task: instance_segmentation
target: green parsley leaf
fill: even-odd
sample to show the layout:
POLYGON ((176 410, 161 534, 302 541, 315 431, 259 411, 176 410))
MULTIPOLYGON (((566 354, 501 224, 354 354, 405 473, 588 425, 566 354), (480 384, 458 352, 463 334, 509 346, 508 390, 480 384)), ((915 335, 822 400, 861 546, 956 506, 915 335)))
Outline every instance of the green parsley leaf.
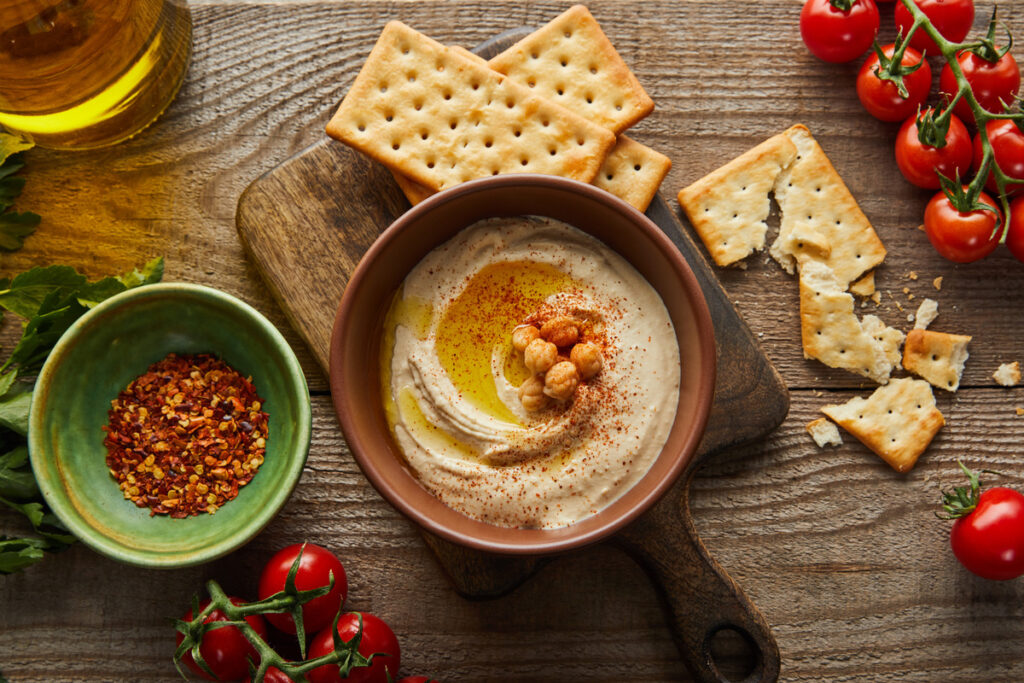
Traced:
POLYGON ((8 210, 23 190, 26 179, 13 175, 24 167, 24 163, 21 152, 32 147, 32 143, 18 136, 0 132, 0 249, 12 251, 22 248, 25 238, 34 232, 41 219, 37 214, 30 212, 19 213, 8 210))
POLYGON ((164 261, 163 257, 156 257, 145 264, 141 270, 137 268, 128 273, 116 278, 129 289, 138 286, 157 283, 162 280, 164 269, 164 261))
POLYGON ((10 157, 33 147, 33 143, 20 136, 4 132, 0 132, 0 165, 10 157))
POLYGON ((41 497, 29 462, 27 446, 22 445, 0 456, 0 496, 17 501, 23 501, 41 497))
POLYGON ((25 237, 33 234, 41 220, 40 215, 30 212, 19 213, 11 211, 0 214, 0 248, 9 251, 19 250, 23 245, 25 237))
POLYGON ((75 293, 87 284, 87 278, 69 266, 54 265, 46 267, 37 267, 16 276, 4 289, 0 290, 0 306, 26 319, 30 319, 37 315, 44 300, 54 292, 66 295, 75 293))
POLYGON ((47 540, 32 538, 10 538, 0 535, 0 574, 10 574, 21 570, 42 560, 48 545, 47 540))

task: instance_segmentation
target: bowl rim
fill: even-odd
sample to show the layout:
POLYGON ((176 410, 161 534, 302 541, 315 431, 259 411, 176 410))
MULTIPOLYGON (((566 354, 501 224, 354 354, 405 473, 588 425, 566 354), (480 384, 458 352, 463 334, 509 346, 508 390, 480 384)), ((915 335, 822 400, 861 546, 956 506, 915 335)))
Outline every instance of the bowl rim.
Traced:
POLYGON ((279 330, 257 309, 233 295, 209 286, 182 282, 161 282, 134 287, 104 300, 82 315, 57 341, 37 377, 30 407, 28 437, 29 457, 35 477, 44 500, 53 512, 76 538, 97 552, 125 563, 147 568, 168 569, 199 565, 224 556, 252 540, 277 514, 287 501, 301 477, 308 455, 312 432, 312 411, 305 376, 293 350, 279 330), (279 352, 280 365, 291 380, 291 399, 296 399, 295 441, 303 445, 301 454, 296 455, 294 464, 286 473, 281 486, 271 489, 267 498, 249 518, 239 533, 184 555, 179 551, 170 555, 142 552, 116 541, 83 520, 67 498, 62 486, 63 478, 59 476, 53 482, 47 475, 40 476, 44 460, 53 462, 52 452, 43 447, 48 386, 70 347, 83 334, 87 334, 93 322, 112 310, 139 299, 169 295, 180 298, 212 302, 215 306, 239 311, 268 337, 271 346, 279 352))
MULTIPOLYGON (((717 369, 713 323, 704 293, 689 264, 665 232, 643 213, 617 197, 592 185, 562 177, 536 174, 506 174, 469 181, 432 195, 397 218, 382 232, 365 253, 352 273, 339 303, 330 341, 329 381, 336 414, 354 459, 377 492, 402 514, 430 533, 462 546, 500 555, 538 555, 558 553, 581 547, 608 537, 646 512, 673 486, 694 457, 705 430, 713 400, 717 369), (698 396, 694 426, 683 442, 680 453, 664 477, 658 481, 630 508, 596 528, 575 534, 565 533, 575 525, 553 529, 559 536, 530 543, 523 542, 507 543, 482 539, 439 522, 393 491, 360 435, 353 409, 343 388, 348 383, 343 366, 344 354, 340 340, 354 305, 354 298, 382 252, 424 214, 465 196, 507 187, 539 187, 582 195, 621 215, 653 241, 685 284, 682 294, 688 298, 696 324, 701 367, 698 371, 698 396)), ((538 532, 507 527, 508 535, 523 531, 538 532)), ((663 458, 664 448, 657 458, 663 458)))

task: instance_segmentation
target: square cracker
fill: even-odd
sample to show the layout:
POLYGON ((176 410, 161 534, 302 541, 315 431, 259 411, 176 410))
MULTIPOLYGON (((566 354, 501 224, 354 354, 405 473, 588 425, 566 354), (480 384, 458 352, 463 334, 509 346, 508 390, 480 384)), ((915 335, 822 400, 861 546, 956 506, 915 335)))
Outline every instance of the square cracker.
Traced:
POLYGON ((721 266, 729 265, 764 247, 767 230, 766 219, 770 211, 769 193, 781 172, 792 163, 797 154, 797 148, 785 134, 779 134, 765 141, 702 178, 679 192, 678 200, 715 262, 721 266))
POLYGON ((952 392, 958 389, 965 362, 969 355, 967 348, 972 336, 950 334, 924 329, 915 329, 908 332, 903 355, 903 368, 927 380, 932 385, 952 392))
POLYGON ((771 255, 787 270, 792 273, 796 265, 806 260, 820 260, 830 266, 843 289, 884 259, 886 251, 870 223, 824 152, 806 127, 798 124, 784 132, 798 149, 794 162, 778 176, 775 186, 775 198, 781 210, 780 232, 770 249, 771 255), (820 243, 831 247, 826 255, 821 255, 820 243))
MULTIPOLYGON (((817 261, 807 261, 800 271, 800 308, 802 344, 805 357, 816 359, 831 367, 842 368, 869 378, 884 385, 889 379, 893 366, 891 344, 898 343, 879 319, 866 318, 863 324, 854 313, 854 300, 852 295, 844 291, 829 267, 817 261)), ((893 330, 901 338, 903 333, 893 330)))
POLYGON ((843 405, 828 405, 822 408, 822 412, 852 434, 896 470, 902 473, 909 471, 945 422, 941 413, 937 408, 930 386, 924 381, 911 378, 899 378, 878 389, 866 399, 857 396, 843 405))
POLYGON ((616 137, 608 131, 505 77, 394 20, 388 23, 334 116, 327 125, 327 134, 365 153, 429 189, 438 190, 475 178, 508 172, 530 172, 560 175, 588 183, 595 177, 616 137))
MULTIPOLYGON (((671 168, 671 162, 668 157, 623 135, 608 154, 592 184, 622 199, 642 212, 646 210, 665 176, 671 168)), ((416 205, 434 193, 430 189, 416 183, 395 170, 390 169, 400 188, 412 205, 416 205)))
POLYGON ((617 134, 625 130, 649 114, 655 105, 585 6, 575 5, 543 27, 532 33, 489 61, 490 67, 526 85, 541 95, 582 115, 617 134))

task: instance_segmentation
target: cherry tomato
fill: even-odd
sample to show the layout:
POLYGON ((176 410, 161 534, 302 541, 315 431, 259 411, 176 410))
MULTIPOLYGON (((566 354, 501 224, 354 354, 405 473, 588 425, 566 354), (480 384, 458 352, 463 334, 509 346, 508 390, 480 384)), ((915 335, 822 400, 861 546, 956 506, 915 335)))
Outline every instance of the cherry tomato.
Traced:
POLYGON ((1024 262, 1024 197, 1019 197, 1010 204, 1011 215, 1008 223, 1005 244, 1015 258, 1019 261, 1024 262))
POLYGON ((809 50, 817 57, 828 62, 847 62, 857 58, 870 48, 879 27, 879 13, 874 0, 851 0, 850 10, 841 10, 831 4, 830 0, 807 0, 801 12, 800 21, 800 29, 802 37, 809 50))
MULTIPOLYGON (((307 542, 304 547, 300 564, 295 577, 295 585, 298 590, 309 590, 329 585, 329 577, 333 572, 334 586, 330 592, 303 605, 303 624, 307 634, 317 631, 329 625, 340 610, 347 595, 347 577, 341 561, 329 550, 307 542)), ((294 544, 279 551, 265 564, 260 577, 258 595, 261 600, 283 590, 290 570, 303 544, 294 544)), ((297 631, 290 613, 271 613, 266 615, 267 620, 278 629, 293 634, 297 631)))
MULTIPOLYGON (((288 676, 275 667, 271 666, 268 669, 263 679, 263 683, 293 683, 293 680, 288 676)), ((244 683, 252 683, 253 678, 246 678, 244 683)))
MULTIPOLYGON (((341 678, 337 664, 330 664, 319 667, 309 672, 308 677, 311 683, 336 683, 343 681, 350 683, 388 683, 388 677, 395 678, 400 667, 400 649, 396 636, 385 622, 372 614, 362 613, 363 630, 358 650, 365 657, 378 652, 370 667, 353 668, 347 677, 341 678)), ((333 651, 333 641, 330 626, 316 635, 309 648, 309 658, 316 658, 333 651)), ((359 626, 358 613, 353 612, 343 615, 339 620, 337 628, 342 640, 348 644, 358 632, 359 626)))
MULTIPOLYGON (((957 57, 965 77, 981 107, 990 112, 1001 113, 1004 109, 1002 103, 1013 104, 1014 96, 1020 91, 1021 79, 1020 70, 1014 57, 1008 52, 995 62, 989 62, 970 52, 960 52, 957 57)), ((948 63, 940 72, 939 92, 951 98, 957 93, 957 81, 948 63)), ((974 123, 973 113, 965 100, 961 99, 954 107, 954 111, 965 123, 974 123)))
POLYGON ((970 135, 964 125, 955 115, 951 115, 945 146, 940 148, 922 144, 918 136, 917 116, 908 117, 897 135, 895 147, 895 155, 898 167, 906 179, 916 186, 928 189, 938 189, 940 184, 937 172, 941 173, 948 178, 965 177, 969 171, 972 157, 970 135))
MULTIPOLYGON (((1024 132, 1011 120, 999 119, 986 122, 986 132, 993 148, 994 160, 1004 173, 1013 178, 1024 179, 1024 132)), ((973 161, 976 171, 980 170, 983 153, 980 131, 974 138, 973 149, 973 161)), ((991 171, 985 185, 991 192, 998 192, 998 187, 991 171)), ((1007 183, 1006 188, 1007 195, 1024 188, 1024 183, 1007 183)))
POLYGON ((979 201, 993 207, 992 211, 984 210, 976 210, 966 213, 958 211, 943 192, 939 192, 929 202, 925 209, 924 218, 925 231, 934 248, 946 259, 960 263, 973 262, 986 256, 995 249, 999 241, 1002 230, 995 229, 1000 216, 995 202, 986 193, 980 193, 979 201))
MULTIPOLYGON (((913 0, 915 5, 924 13, 942 36, 951 42, 959 43, 963 41, 972 27, 975 10, 973 0, 913 0)), ((927 51, 928 56, 939 56, 941 53, 938 46, 920 26, 911 38, 910 45, 921 51, 927 51)), ((911 13, 900 1, 896 3, 895 10, 895 22, 900 32, 905 36, 914 22, 911 13)))
MULTIPOLYGON (((195 662, 189 651, 182 658, 188 667, 205 679, 221 681, 233 681, 241 679, 248 675, 250 658, 255 664, 260 660, 255 648, 236 626, 228 626, 211 630, 204 634, 200 647, 200 654, 210 669, 215 675, 214 679, 195 662)), ((264 620, 258 613, 245 617, 246 621, 264 641, 267 637, 267 628, 264 620)), ((219 610, 214 610, 203 622, 228 621, 227 617, 219 610)), ((193 618, 193 613, 190 609, 181 620, 190 622, 193 618)), ((230 601, 237 605, 243 602, 239 597, 229 597, 230 601)), ((180 645, 184 636, 180 631, 177 635, 177 644, 180 645)), ((200 606, 200 611, 206 608, 210 601, 206 600, 200 606)))
MULTIPOLYGON (((915 114, 928 95, 931 87, 932 71, 926 60, 919 69, 902 77, 909 96, 904 99, 895 84, 887 80, 882 80, 874 73, 879 64, 878 54, 872 53, 863 64, 857 76, 856 85, 857 94, 862 104, 871 115, 880 120, 887 121, 902 121, 915 114)), ((912 66, 922 62, 922 55, 916 50, 908 46, 901 60, 901 65, 912 66)), ((895 45, 889 44, 882 48, 884 54, 888 57, 893 56, 895 45)))
POLYGON ((1017 491, 1003 487, 995 487, 983 491, 974 510, 967 515, 956 520, 951 530, 951 544, 954 554, 963 566, 973 573, 986 579, 1005 580, 1012 579, 1024 574, 1024 495, 1017 491))
POLYGON ((397 683, 439 683, 437 680, 426 676, 410 676, 402 678, 397 683))

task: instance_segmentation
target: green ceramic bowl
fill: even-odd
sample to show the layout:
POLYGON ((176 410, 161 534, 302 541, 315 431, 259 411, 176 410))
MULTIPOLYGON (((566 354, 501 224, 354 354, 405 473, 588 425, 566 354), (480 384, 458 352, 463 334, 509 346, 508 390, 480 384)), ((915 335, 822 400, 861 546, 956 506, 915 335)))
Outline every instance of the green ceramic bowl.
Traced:
POLYGON ((300 477, 308 453, 311 431, 311 410, 305 378, 291 348, 274 326, 252 307, 224 293, 203 286, 169 283, 140 287, 111 298, 81 317, 59 340, 38 377, 30 412, 29 443, 31 462, 43 496, 59 518, 79 539, 104 555, 139 566, 167 568, 199 564, 220 557, 243 545, 262 529, 283 506, 300 477), (176 519, 150 513, 126 500, 105 465, 104 427, 112 400, 137 376, 170 353, 214 353, 245 376, 250 376, 270 418, 265 461, 249 484, 215 513, 176 519))

